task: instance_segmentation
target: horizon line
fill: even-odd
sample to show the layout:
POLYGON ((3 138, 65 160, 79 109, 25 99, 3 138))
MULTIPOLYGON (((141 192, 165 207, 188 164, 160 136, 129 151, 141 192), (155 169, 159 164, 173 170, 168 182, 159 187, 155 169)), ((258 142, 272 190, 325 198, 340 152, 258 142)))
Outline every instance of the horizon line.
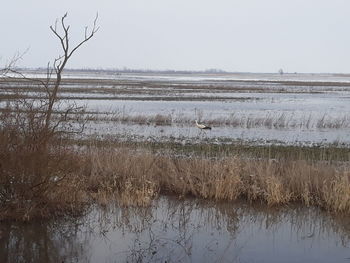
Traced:
MULTIPOLYGON (((181 73, 186 73, 188 74, 193 73, 216 74, 278 74, 282 76, 286 74, 288 75, 307 74, 324 74, 345 75, 349 75, 350 77, 350 73, 338 72, 292 72, 284 71, 281 74, 279 71, 273 72, 264 72, 242 71, 228 71, 220 69, 212 68, 200 70, 172 69, 149 69, 127 68, 126 67, 120 68, 111 68, 105 67, 107 68, 67 68, 63 71, 72 71, 93 72, 102 71, 106 72, 127 73, 174 73, 172 74, 181 73)), ((16 70, 21 70, 36 71, 47 70, 47 67, 16 67, 16 70)))

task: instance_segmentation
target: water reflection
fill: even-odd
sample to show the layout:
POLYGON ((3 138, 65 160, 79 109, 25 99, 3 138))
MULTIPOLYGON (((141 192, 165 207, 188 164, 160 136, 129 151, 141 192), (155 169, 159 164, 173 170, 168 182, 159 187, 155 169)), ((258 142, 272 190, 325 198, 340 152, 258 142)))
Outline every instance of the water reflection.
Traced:
POLYGON ((79 225, 70 223, 68 224, 63 223, 59 224, 51 223, 50 224, 44 223, 29 224, 31 225, 2 224, 0 227, 0 262, 64 262, 67 260, 71 261, 75 260, 83 262, 88 261, 89 255, 87 251, 89 244, 89 239, 77 239, 78 233, 80 232, 79 225))
POLYGON ((291 207, 275 210, 262 207, 253 207, 246 204, 230 204, 187 199, 181 200, 169 197, 162 197, 149 208, 122 208, 115 205, 103 209, 94 207, 84 216, 78 219, 68 219, 45 223, 39 223, 23 225, 9 224, 0 224, 0 262, 300 262, 346 262, 350 256, 350 220, 346 218, 336 218, 318 210, 310 208, 291 207))

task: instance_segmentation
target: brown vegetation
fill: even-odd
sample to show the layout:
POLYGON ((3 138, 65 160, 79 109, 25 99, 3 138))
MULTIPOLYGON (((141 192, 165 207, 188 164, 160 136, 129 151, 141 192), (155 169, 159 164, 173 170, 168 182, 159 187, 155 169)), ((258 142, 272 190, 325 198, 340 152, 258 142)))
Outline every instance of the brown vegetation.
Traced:
POLYGON ((33 101, 21 100, 8 104, 0 114, 0 196, 1 218, 15 218, 26 220, 37 217, 43 218, 66 214, 68 210, 73 213, 78 212, 80 207, 77 203, 79 192, 79 181, 77 170, 78 166, 75 162, 76 154, 70 150, 64 142, 68 138, 78 130, 71 127, 70 123, 66 121, 69 114, 77 109, 69 106, 64 114, 57 114, 54 118, 50 117, 48 126, 47 117, 47 100, 43 99, 33 100, 33 101), (70 196, 64 193, 69 190, 70 196), (69 176, 69 181, 64 179, 69 176))
MULTIPOLYGON (((72 127, 71 123, 67 122, 70 114, 79 112, 76 116, 82 116, 81 108, 77 107, 73 104, 61 109, 58 95, 61 83, 62 73, 66 64, 76 50, 92 38, 99 28, 96 26, 97 16, 90 32, 86 26, 83 40, 74 46, 70 45, 69 25, 67 26, 65 21, 67 13, 60 20, 61 34, 57 25, 57 20, 54 27, 49 27, 60 41, 63 54, 54 60, 52 67, 48 64, 46 79, 29 79, 14 69, 14 64, 22 57, 14 57, 13 61, 0 70, 0 76, 7 84, 13 75, 19 76, 23 83, 35 83, 44 91, 32 98, 26 97, 23 90, 16 91, 16 100, 8 100, 0 112, 0 219, 10 219, 29 220, 36 217, 43 218, 61 215, 69 212, 73 214, 79 213, 84 198, 80 196, 81 192, 81 179, 75 176, 81 175, 77 172, 76 154, 67 147, 64 141, 79 130, 72 127)), ((83 118, 79 117, 78 123, 83 118)))
POLYGON ((98 192, 121 195, 129 196, 128 203, 133 199, 137 199, 137 203, 147 204, 156 193, 169 193, 181 196, 189 195, 203 198, 232 201, 241 198, 249 200, 250 202, 257 201, 263 202, 269 205, 279 205, 294 202, 300 202, 307 206, 315 205, 331 211, 350 213, 350 170, 348 166, 335 166, 320 162, 313 163, 300 160, 247 160, 237 157, 232 157, 219 160, 200 158, 177 158, 173 156, 162 156, 157 154, 132 152, 126 149, 108 149, 95 149, 89 153, 88 162, 90 164, 88 186, 98 192), (143 197, 140 202, 139 197, 143 197))
MULTIPOLYGON (((326 162, 314 162, 301 160, 275 159, 244 159, 237 156, 219 159, 197 158, 185 158, 146 152, 135 149, 121 148, 91 147, 74 151, 57 143, 48 152, 34 152, 23 149, 19 152, 11 152, 11 149, 1 155, 1 164, 0 219, 28 220, 39 217, 44 218, 69 214, 79 214, 86 205, 94 203, 105 205, 114 200, 125 206, 148 206, 158 194, 174 194, 180 197, 191 196, 207 199, 233 201, 239 199, 244 199, 250 202, 261 202, 271 206, 284 205, 294 202, 309 206, 317 206, 332 212, 350 213, 350 169, 347 163, 333 165, 326 162)), ((1 142, 5 142, 3 136, 1 142)))

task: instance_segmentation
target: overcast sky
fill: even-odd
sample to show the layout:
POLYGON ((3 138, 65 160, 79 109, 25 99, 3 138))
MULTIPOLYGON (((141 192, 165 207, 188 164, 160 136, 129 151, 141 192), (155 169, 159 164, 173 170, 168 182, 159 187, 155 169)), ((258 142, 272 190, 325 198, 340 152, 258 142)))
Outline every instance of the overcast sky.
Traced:
POLYGON ((69 15, 67 21, 71 26, 71 42, 82 39, 85 25, 92 25, 95 14, 100 13, 98 22, 100 29, 96 36, 77 52, 68 63, 67 68, 119 68, 197 70, 212 68, 218 68, 229 71, 252 72, 277 72, 281 67, 287 72, 350 72, 350 0, 187 0, 60 0, 1 0, 0 19, 0 48, 1 66, 14 54, 29 49, 20 65, 26 67, 44 67, 60 53, 59 43, 49 29, 56 19, 67 11, 69 15))

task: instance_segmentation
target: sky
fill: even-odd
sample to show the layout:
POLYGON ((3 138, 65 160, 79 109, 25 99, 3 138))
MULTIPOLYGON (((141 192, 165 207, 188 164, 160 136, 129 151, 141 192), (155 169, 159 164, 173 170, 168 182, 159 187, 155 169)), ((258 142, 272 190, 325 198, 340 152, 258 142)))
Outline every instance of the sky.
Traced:
POLYGON ((54 24, 56 19, 68 12, 67 24, 70 24, 71 35, 70 40, 73 45, 84 37, 84 26, 91 26, 97 12, 99 29, 95 36, 73 55, 68 63, 66 68, 122 69, 122 68, 164 70, 203 70, 213 68, 234 72, 277 72, 281 67, 285 72, 312 73, 350 73, 350 0, 344 0, 123 0, 100 0, 96 1, 86 0, 1 0, 0 17, 0 66, 5 64, 15 53, 27 51, 18 65, 22 67, 46 67, 47 63, 62 53, 57 39, 48 27, 54 24))

